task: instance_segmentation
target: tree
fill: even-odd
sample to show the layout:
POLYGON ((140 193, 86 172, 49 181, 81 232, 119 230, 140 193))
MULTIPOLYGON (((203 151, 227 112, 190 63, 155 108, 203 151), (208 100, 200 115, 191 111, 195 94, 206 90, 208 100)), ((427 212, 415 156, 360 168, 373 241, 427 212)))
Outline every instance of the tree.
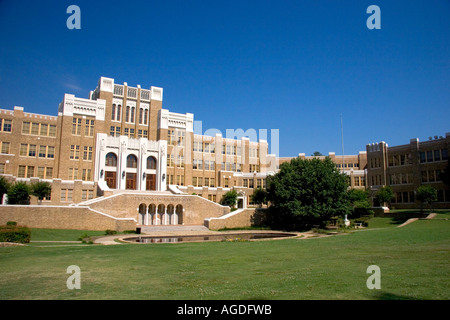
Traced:
POLYGON ((227 192, 222 196, 221 203, 222 205, 227 206, 233 207, 236 204, 237 198, 238 195, 236 190, 231 190, 227 192))
POLYGON ((323 156, 323 154, 321 152, 317 151, 316 151, 310 156, 323 156))
POLYGON ((39 201, 39 205, 40 203, 41 205, 43 198, 48 197, 51 195, 51 186, 48 182, 44 182, 38 181, 40 182, 36 182, 31 185, 31 194, 37 197, 39 201))
POLYGON ((10 183, 2 176, 0 176, 0 203, 2 203, 3 199, 3 195, 7 193, 10 186, 10 183))
POLYGON ((421 204, 421 211, 423 211, 423 206, 424 204, 428 204, 430 209, 430 214, 432 210, 432 206, 433 202, 437 201, 437 190, 433 187, 429 185, 421 185, 416 191, 416 198, 421 204))
POLYGON ((323 226, 331 217, 341 215, 348 214, 351 208, 348 198, 347 190, 348 186, 346 175, 339 172, 329 157, 324 160, 316 158, 310 160, 297 158, 293 159, 289 162, 281 164, 279 173, 268 177, 268 199, 271 203, 268 221, 272 228, 278 228, 296 230, 304 230, 312 227, 316 225, 323 226))
POLYGON ((367 191, 359 189, 350 189, 348 192, 348 197, 351 204, 353 208, 352 216, 355 217, 360 217, 363 215, 368 215, 372 213, 371 206, 369 200, 367 191))
POLYGON ((391 204, 390 203, 394 197, 394 193, 391 187, 389 186, 385 186, 381 188, 375 193, 375 199, 379 204, 384 206, 385 205, 389 206, 391 204))
POLYGON ((19 181, 19 182, 14 183, 9 189, 7 194, 8 196, 8 204, 29 204, 30 196, 30 187, 24 182, 19 181))
POLYGON ((259 205, 260 208, 264 202, 265 204, 267 201, 267 191, 264 189, 261 188, 257 188, 253 190, 253 194, 251 196, 251 201, 254 203, 259 205))

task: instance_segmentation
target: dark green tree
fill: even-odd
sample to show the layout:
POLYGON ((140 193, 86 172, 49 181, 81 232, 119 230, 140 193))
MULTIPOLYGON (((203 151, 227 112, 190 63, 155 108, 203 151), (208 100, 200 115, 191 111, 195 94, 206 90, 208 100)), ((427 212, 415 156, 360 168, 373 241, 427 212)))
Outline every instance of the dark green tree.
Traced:
POLYGON ((8 196, 8 204, 29 204, 30 198, 30 187, 24 182, 18 181, 13 184, 9 189, 7 194, 8 196))
POLYGON ((51 195, 51 186, 48 182, 38 181, 40 182, 36 182, 31 185, 31 194, 37 197, 40 205, 42 202, 43 198, 48 197, 51 195))
POLYGON ((391 187, 389 186, 384 186, 378 190, 375 194, 375 199, 379 204, 383 206, 386 205, 389 207, 391 202, 394 197, 394 193, 391 187))
POLYGON ((297 158, 293 159, 289 162, 281 164, 279 173, 272 176, 268 177, 268 199, 271 203, 268 221, 272 228, 278 228, 294 230, 304 230, 312 227, 316 225, 323 226, 332 217, 347 214, 351 211, 351 208, 347 193, 348 185, 346 176, 338 171, 334 164, 328 156, 324 161, 316 158, 310 160, 297 158))
POLYGON ((229 206, 231 207, 235 206, 237 199, 237 197, 238 195, 236 190, 230 190, 223 195, 221 200, 221 204, 225 206, 229 206))
POLYGON ((265 189, 261 188, 257 188, 253 190, 253 194, 251 196, 251 201, 256 204, 260 206, 261 208, 262 204, 267 203, 267 192, 265 189))
POLYGON ((352 218, 360 217, 364 215, 368 215, 373 213, 369 200, 368 194, 367 191, 359 189, 350 189, 348 192, 348 197, 350 202, 353 209, 352 215, 351 213, 352 218))
POLYGON ((423 211, 423 207, 424 203, 429 205, 430 212, 431 214, 432 208, 432 204, 437 201, 437 190, 433 187, 429 185, 421 185, 416 191, 416 198, 421 204, 421 211, 423 211))

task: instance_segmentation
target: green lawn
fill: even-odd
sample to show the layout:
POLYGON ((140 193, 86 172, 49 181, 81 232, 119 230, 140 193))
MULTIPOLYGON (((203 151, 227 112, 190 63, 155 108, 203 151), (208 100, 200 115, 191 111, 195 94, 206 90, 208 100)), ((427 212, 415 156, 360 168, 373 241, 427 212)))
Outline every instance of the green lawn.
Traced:
MULTIPOLYGON (((349 234, 305 240, 293 239, 253 242, 226 242, 140 245, 128 244, 109 246, 95 245, 10 247, 0 248, 0 299, 450 299, 450 222, 446 220, 420 220, 399 229, 388 220, 377 222, 378 226, 349 234), (68 290, 66 286, 67 275, 66 270, 69 265, 78 265, 81 270, 81 290, 68 290), (367 267, 374 264, 381 269, 381 290, 370 290, 366 287, 367 267)), ((85 231, 47 231, 41 230, 34 233, 32 240, 75 240, 85 231)))

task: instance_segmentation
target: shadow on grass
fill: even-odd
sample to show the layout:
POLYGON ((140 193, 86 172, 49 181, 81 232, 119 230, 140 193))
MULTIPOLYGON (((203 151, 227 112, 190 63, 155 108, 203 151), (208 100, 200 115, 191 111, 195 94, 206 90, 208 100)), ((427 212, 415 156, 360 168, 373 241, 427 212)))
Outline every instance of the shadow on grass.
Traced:
POLYGON ((390 224, 394 225, 398 225, 402 224, 408 220, 410 218, 400 217, 393 217, 390 223, 390 224))
POLYGON ((426 298, 420 297, 413 297, 400 295, 389 292, 381 291, 377 291, 376 293, 375 291, 372 297, 377 300, 427 300, 426 298))

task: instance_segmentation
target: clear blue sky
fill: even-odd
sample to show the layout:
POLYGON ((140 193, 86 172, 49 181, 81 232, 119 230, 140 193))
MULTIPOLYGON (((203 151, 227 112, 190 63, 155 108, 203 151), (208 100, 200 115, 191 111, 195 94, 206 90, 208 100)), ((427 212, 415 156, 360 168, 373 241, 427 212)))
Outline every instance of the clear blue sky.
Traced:
POLYGON ((288 156, 319 151, 325 154, 332 151, 342 155, 340 114, 343 114, 345 154, 353 154, 365 149, 366 144, 384 140, 390 145, 406 144, 411 137, 423 140, 450 132, 450 0, 403 1, 359 0, 335 1, 264 1, 222 1, 172 0, 132 1, 38 1, 0 0, 0 108, 11 109, 16 105, 30 112, 56 115, 58 106, 65 92, 87 98, 89 91, 95 89, 100 76, 116 78, 116 82, 142 87, 159 86, 164 88, 163 107, 175 112, 193 112, 196 120, 203 120, 203 129, 216 128, 225 133, 225 129, 279 129, 279 156, 288 156), (373 3, 381 8, 381 30, 370 30, 366 27, 367 7, 373 3), (69 30, 66 26, 67 6, 77 4, 81 10, 81 30, 69 30))

